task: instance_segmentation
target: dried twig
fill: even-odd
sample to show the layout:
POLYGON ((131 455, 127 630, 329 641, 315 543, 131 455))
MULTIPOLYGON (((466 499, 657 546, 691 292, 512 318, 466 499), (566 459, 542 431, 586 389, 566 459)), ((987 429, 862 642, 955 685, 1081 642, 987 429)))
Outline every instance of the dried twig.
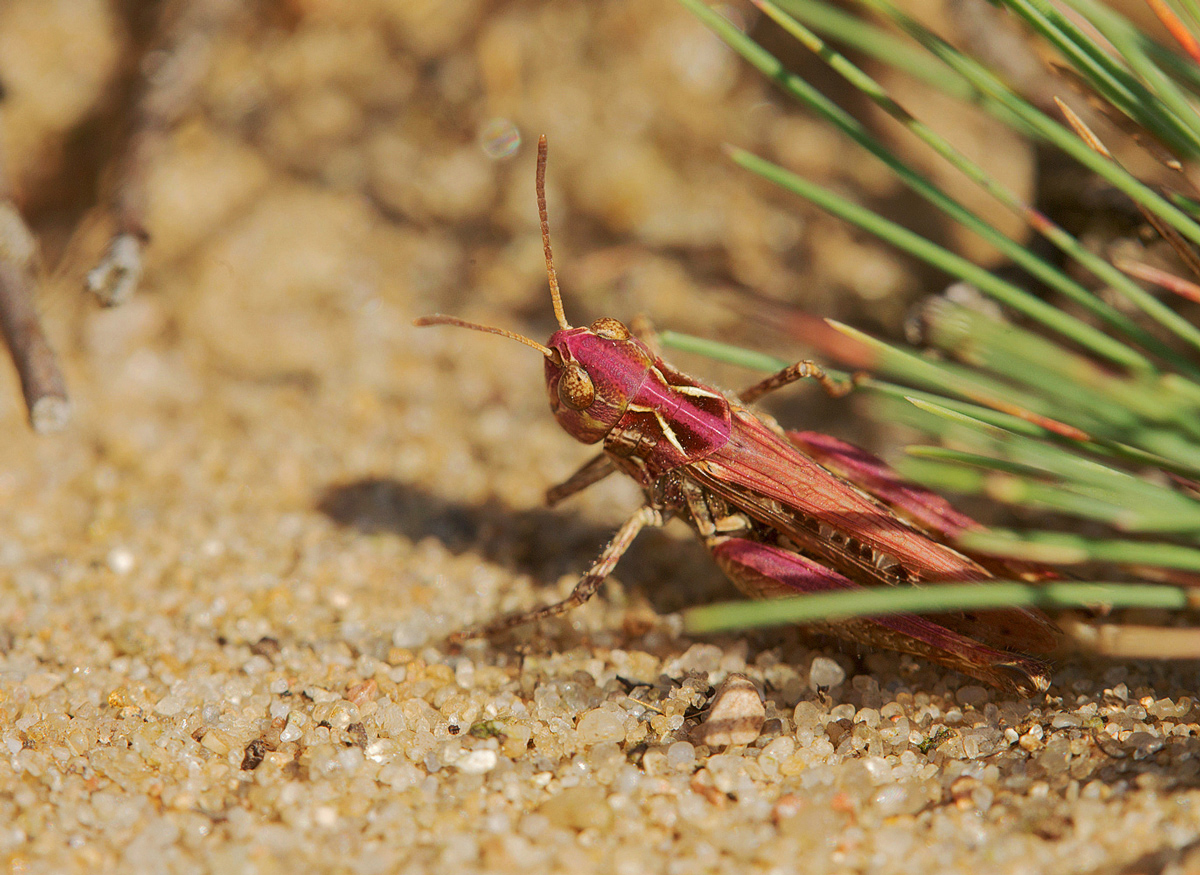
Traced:
POLYGON ((1200 302, 1200 285, 1174 274, 1169 271, 1127 258, 1116 256, 1112 260, 1114 265, 1121 271, 1134 277, 1154 284, 1194 302, 1200 302))
POLYGON ((61 430, 69 419, 70 407, 64 380, 53 352, 43 332, 32 300, 31 287, 25 271, 5 261, 0 261, 0 327, 17 369, 29 413, 30 422, 35 431, 43 433, 61 430))
POLYGON ((1192 660, 1200 659, 1200 631, 1195 628, 1152 626, 1118 623, 1088 622, 1070 616, 1060 619, 1060 625, 1069 637, 1082 649, 1088 652, 1108 657, 1125 659, 1192 660))
POLYGON ((54 354, 44 334, 34 302, 31 269, 37 244, 12 199, 3 164, 0 160, 0 329, 18 372, 32 427, 40 433, 62 430, 69 418, 70 406, 63 377, 54 354))
POLYGON ((191 104, 197 88, 209 66, 212 46, 240 5, 232 0, 196 0, 170 4, 164 9, 157 46, 145 55, 129 143, 117 167, 112 207, 116 221, 116 230, 100 263, 87 274, 86 286, 105 306, 115 306, 126 300, 137 288, 143 269, 142 252, 149 239, 145 224, 147 203, 146 190, 148 170, 171 128, 191 104))
MULTIPOLYGON (((1180 232, 1170 225, 1154 211, 1139 203, 1138 210, 1146 220, 1171 247, 1179 258, 1191 271, 1193 275, 1200 276, 1200 258, 1189 243, 1180 232)), ((1100 139, 1072 109, 1056 97, 1056 103, 1069 124, 1079 137, 1095 152, 1121 166, 1108 148, 1100 139)))

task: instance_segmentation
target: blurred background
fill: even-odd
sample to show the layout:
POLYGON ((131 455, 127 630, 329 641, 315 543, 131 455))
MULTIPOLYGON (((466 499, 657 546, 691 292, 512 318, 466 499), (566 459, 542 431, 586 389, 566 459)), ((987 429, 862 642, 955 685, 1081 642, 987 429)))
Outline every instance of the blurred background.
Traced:
MULTIPOLYGON (((755 340, 726 298, 748 291, 892 332, 915 294, 937 291, 907 261, 734 167, 720 152, 723 142, 743 146, 838 188, 944 242, 956 231, 939 229, 874 161, 851 150, 840 136, 786 103, 686 11, 672 2, 537 3, 433 2, 144 3, 73 0, 52 4, 11 0, 0 9, 0 72, 4 76, 3 137, 9 185, 39 240, 44 283, 38 304, 64 354, 87 348, 106 381, 127 382, 111 371, 129 364, 128 351, 166 340, 176 355, 207 356, 226 372, 280 373, 326 380, 384 380, 414 342, 406 324, 413 315, 440 310, 544 334, 550 320, 533 195, 533 147, 540 132, 550 139, 550 219, 573 321, 646 312, 662 327, 755 340), (99 314, 74 291, 104 250, 132 179, 144 189, 139 217, 149 239, 137 327, 133 315, 99 314), (158 113, 145 125, 146 89, 158 113)), ((997 126, 956 109, 947 136, 1018 191, 1030 191, 1034 160, 1027 145, 997 126)), ((747 6, 726 9, 770 47, 773 31, 747 6)), ((936 111, 920 93, 904 96, 914 111, 936 111)), ((988 253, 964 238, 959 247, 987 262, 988 253)), ((940 7, 921 10, 932 20, 954 19, 940 7)))
MULTIPOLYGON (((580 457, 542 412, 540 365, 518 346, 447 330, 415 332, 411 318, 438 310, 543 337, 552 326, 533 192, 534 145, 541 132, 549 136, 549 216, 570 320, 648 315, 657 326, 738 341, 794 359, 804 352, 747 318, 755 295, 895 336, 913 298, 940 290, 941 278, 734 166, 721 152, 725 142, 748 148, 843 192, 987 264, 994 256, 965 233, 925 211, 873 160, 850 148, 843 136, 789 104, 681 7, 667 0, 562 3, 396 0, 386 2, 188 3, 11 0, 0 7, 0 78, 5 90, 0 127, 7 187, 38 242, 34 303, 63 361, 75 416, 69 431, 39 449, 30 442, 16 380, 6 376, 0 418, 10 447, 56 460, 85 450, 162 453, 161 434, 209 427, 228 461, 226 442, 259 441, 270 447, 310 439, 340 465, 314 477, 313 448, 298 449, 288 479, 299 492, 359 468, 453 492, 468 501, 499 494, 524 506, 580 457), (105 310, 80 289, 115 235, 129 231, 146 246, 138 291, 121 307, 105 310), (531 462, 548 474, 526 477, 531 462)), ((1032 189, 1036 159, 1028 145, 1001 127, 956 106, 942 132, 1019 193, 1032 189)), ((881 69, 915 112, 936 112, 939 98, 881 69)), ((771 48, 774 32, 748 4, 722 8, 771 48)), ((732 386, 751 377, 682 356, 679 363, 732 386)), ((897 148, 938 179, 945 171, 880 123, 897 148)), ((846 409, 806 392, 800 412, 818 419, 846 409)), ((38 493, 19 464, 6 477, 10 494, 38 493)), ((923 17, 953 23, 959 5, 931 5, 923 17)), ((801 66, 795 46, 775 37, 776 47, 801 66)), ((1022 233, 992 206, 979 206, 998 223, 1022 233)), ((271 466, 285 466, 287 452, 271 451, 271 466)))

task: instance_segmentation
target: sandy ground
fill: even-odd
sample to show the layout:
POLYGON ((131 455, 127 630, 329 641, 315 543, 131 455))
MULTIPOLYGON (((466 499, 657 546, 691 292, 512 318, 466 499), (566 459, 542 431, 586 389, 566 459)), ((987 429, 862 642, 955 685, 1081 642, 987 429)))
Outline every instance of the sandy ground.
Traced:
MULTIPOLYGON (((121 309, 100 310, 77 291, 111 226, 93 207, 118 149, 148 12, 90 0, 12 0, 0 6, 3 135, 10 177, 44 247, 42 313, 69 375, 75 418, 62 435, 37 437, 27 429, 14 378, 4 377, 0 425, 0 854, 10 871, 277 872, 1184 872, 1200 867, 1196 667, 1062 661, 1047 697, 1010 701, 958 675, 889 654, 861 654, 788 632, 698 641, 680 637, 676 609, 731 592, 683 527, 644 535, 598 598, 563 621, 451 654, 437 642, 461 625, 564 594, 638 499, 629 483, 605 483, 550 512, 541 495, 588 456, 547 415, 538 356, 519 344, 448 329, 413 329, 414 316, 443 311, 544 337, 552 325, 535 220, 532 141, 549 134, 551 218, 571 320, 649 313, 657 324, 788 353, 785 341, 756 334, 725 302, 743 289, 891 330, 923 279, 895 256, 751 179, 722 157, 720 143, 737 142, 894 211, 911 208, 882 172, 773 94, 679 8, 663 2, 523 3, 304 0, 238 13, 211 48, 211 66, 147 173, 149 264, 141 291, 121 309), (713 686, 740 671, 766 692, 765 726, 752 745, 710 749, 695 731, 713 686)), ((820 428, 831 405, 804 391, 788 423, 820 428)), ((749 376, 687 359, 684 366, 733 385, 749 376)))

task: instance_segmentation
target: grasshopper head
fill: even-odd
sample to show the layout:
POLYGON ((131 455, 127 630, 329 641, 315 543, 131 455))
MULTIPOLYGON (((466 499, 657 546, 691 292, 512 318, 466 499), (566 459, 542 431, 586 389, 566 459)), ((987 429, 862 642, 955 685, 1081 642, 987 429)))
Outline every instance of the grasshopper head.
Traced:
POLYGON ((632 335, 626 326, 617 320, 605 317, 597 320, 590 327, 566 328, 558 331, 550 338, 549 347, 557 356, 546 359, 545 373, 551 409, 559 423, 569 434, 584 443, 594 443, 604 438, 622 416, 634 394, 644 381, 655 359, 649 349, 632 335))

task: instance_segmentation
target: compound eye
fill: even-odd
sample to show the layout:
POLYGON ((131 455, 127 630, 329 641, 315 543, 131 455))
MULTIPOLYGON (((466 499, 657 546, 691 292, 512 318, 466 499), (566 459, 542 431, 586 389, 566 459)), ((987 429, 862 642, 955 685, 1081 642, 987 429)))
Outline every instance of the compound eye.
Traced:
POLYGON ((589 329, 602 338, 612 340, 627 340, 631 337, 631 333, 625 325, 618 320, 610 317, 601 317, 592 323, 589 329))
POLYGON ((578 365, 573 364, 567 366, 558 383, 557 390, 560 401, 569 408, 576 410, 582 410, 591 406, 595 397, 595 391, 591 378, 583 368, 578 365))

